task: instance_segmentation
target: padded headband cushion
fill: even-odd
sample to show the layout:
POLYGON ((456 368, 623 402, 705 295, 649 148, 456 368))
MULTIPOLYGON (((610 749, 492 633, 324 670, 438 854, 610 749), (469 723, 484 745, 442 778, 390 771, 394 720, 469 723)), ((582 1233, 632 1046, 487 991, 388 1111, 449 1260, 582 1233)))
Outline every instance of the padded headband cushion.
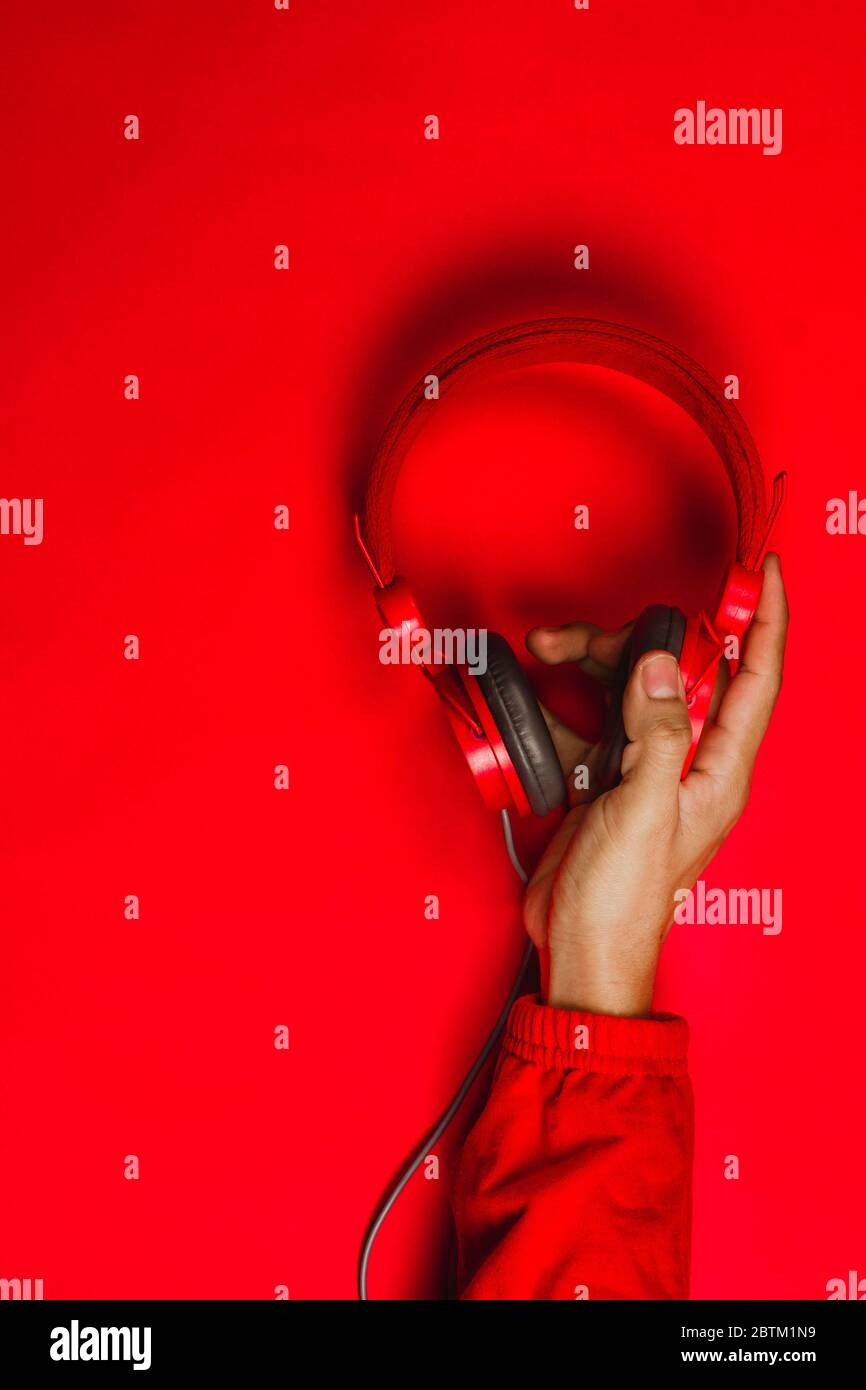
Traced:
POLYGON ((474 676, 502 736, 503 742, 535 814, 545 816, 561 805, 566 796, 565 779, 548 728, 524 671, 508 643, 500 634, 489 632, 487 638, 487 668, 484 674, 474 676))
POLYGON ((760 548, 766 510, 763 470, 755 445, 742 417, 713 377, 679 349, 637 329, 596 320, 576 318, 550 318, 505 328, 465 345, 428 371, 438 377, 440 402, 429 401, 425 395, 426 375, 407 395, 386 428, 373 461, 363 515, 363 534, 384 586, 394 579, 392 504, 401 466, 412 442, 432 411, 441 408, 441 399, 462 380, 506 368, 557 362, 583 363, 606 367, 632 376, 656 388, 680 405, 707 434, 724 463, 736 500, 738 516, 738 560, 748 567, 760 548))

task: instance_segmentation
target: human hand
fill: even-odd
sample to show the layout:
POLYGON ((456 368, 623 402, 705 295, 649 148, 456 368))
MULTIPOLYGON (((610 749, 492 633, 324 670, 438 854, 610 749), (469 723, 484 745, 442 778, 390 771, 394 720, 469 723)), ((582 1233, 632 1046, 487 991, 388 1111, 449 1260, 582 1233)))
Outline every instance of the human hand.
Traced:
MULTIPOLYGON (((764 564, 765 579, 756 615, 746 634, 737 676, 727 682, 725 665, 692 767, 683 781, 680 774, 692 738, 679 665, 667 652, 649 652, 637 661, 623 698, 623 715, 629 742, 623 755, 621 784, 593 799, 593 769, 599 751, 545 712, 566 776, 580 763, 589 768, 589 792, 570 794, 573 802, 526 889, 523 920, 536 947, 549 950, 549 1004, 613 1015, 645 1015, 651 1011, 656 968, 662 944, 673 921, 676 890, 691 888, 738 820, 747 803, 754 763, 780 688, 788 615, 779 557, 769 553, 764 564)), ((549 665, 573 660, 597 678, 610 683, 630 629, 610 634, 583 622, 559 630, 536 628, 526 637, 529 650, 549 665)))

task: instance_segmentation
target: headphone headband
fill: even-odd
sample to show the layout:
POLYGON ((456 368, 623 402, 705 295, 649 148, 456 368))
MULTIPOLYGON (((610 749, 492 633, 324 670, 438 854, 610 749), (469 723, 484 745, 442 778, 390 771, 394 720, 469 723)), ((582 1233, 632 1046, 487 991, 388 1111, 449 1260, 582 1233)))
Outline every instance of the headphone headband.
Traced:
MULTIPOLYGON (((661 391, 688 413, 707 435, 722 459, 734 493, 738 516, 737 560, 748 568, 756 565, 765 527, 766 500, 763 470, 756 447, 745 422, 712 376, 680 350, 640 330, 598 320, 567 317, 538 320, 505 328, 479 338, 458 349, 431 370, 439 382, 439 397, 475 374, 539 364, 565 362, 602 366, 629 375, 661 391)), ((391 419, 381 439, 373 461, 363 513, 363 535, 383 586, 394 579, 392 523, 393 498, 403 461, 426 419, 425 377, 410 391, 391 419)))

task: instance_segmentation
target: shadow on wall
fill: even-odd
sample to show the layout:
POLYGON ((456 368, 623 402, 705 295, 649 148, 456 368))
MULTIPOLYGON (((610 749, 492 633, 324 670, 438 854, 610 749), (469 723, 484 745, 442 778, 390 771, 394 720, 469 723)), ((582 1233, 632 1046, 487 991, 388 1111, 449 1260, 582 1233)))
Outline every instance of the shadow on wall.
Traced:
POLYGON ((664 281, 658 265, 637 256, 638 234, 627 248, 616 230, 595 231, 593 242, 599 246, 588 271, 575 270, 560 232, 539 228, 501 244, 492 255, 488 243, 479 244, 476 258, 469 247, 464 258, 426 276, 414 299, 406 302, 399 316, 382 326, 378 341, 368 341, 363 349, 368 371, 358 376, 356 400, 348 406, 345 454, 353 509, 361 508, 371 459, 389 418, 409 388, 458 345, 510 323, 558 315, 605 318, 643 329, 671 341, 702 361, 716 355, 708 350, 722 336, 716 326, 708 333, 706 312, 683 300, 682 286, 664 281))

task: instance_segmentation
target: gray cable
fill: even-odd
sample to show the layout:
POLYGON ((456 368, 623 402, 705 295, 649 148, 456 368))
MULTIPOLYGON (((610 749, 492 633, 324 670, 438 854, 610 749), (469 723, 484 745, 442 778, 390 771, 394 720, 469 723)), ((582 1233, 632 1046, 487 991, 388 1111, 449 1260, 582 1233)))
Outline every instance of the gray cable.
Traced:
POLYGON ((501 815, 503 830, 508 856, 519 878, 525 886, 528 882, 528 875, 521 864, 516 853, 508 810, 502 809, 501 815))
MULTIPOLYGON (((368 1301, 367 1288, 367 1273, 372 1247, 385 1220, 404 1188, 451 1122, 491 1053, 505 1025, 512 1007, 519 995, 523 978, 532 955, 533 945, 528 941, 521 957, 519 970, 506 1002, 492 1030, 458 1090, 431 1132, 426 1136, 405 1169, 387 1194, 370 1223, 361 1250, 358 1272, 358 1291, 360 1301, 368 1301)), ((528 883, 528 876, 517 856, 507 810, 502 810, 501 814, 506 847, 509 858, 522 883, 528 883)))

